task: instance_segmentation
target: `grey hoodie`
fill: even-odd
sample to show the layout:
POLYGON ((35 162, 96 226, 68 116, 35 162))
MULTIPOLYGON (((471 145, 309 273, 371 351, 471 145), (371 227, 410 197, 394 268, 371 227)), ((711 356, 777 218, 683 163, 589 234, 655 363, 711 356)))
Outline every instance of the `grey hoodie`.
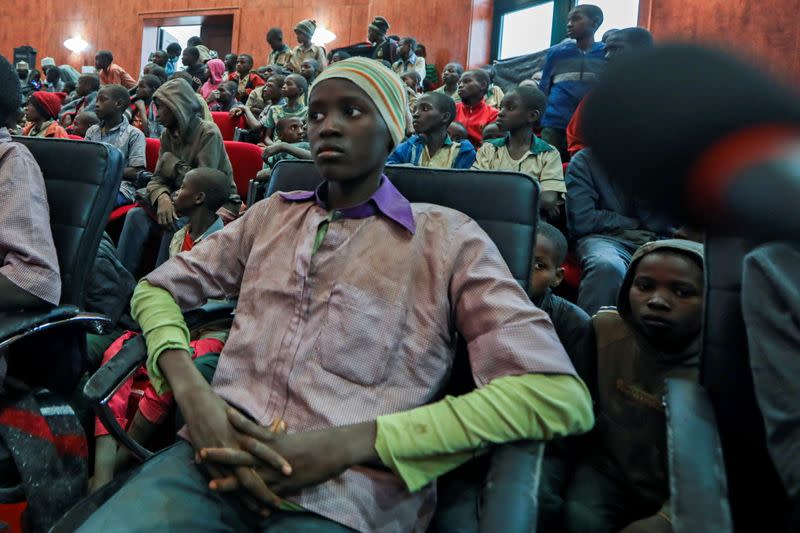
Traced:
POLYGON ((173 132, 167 129, 161 134, 159 158, 155 168, 154 177, 147 186, 148 199, 155 206, 157 199, 164 193, 170 194, 179 188, 186 173, 194 168, 205 167, 217 169, 229 176, 231 181, 231 194, 227 203, 223 206, 234 215, 238 214, 241 203, 233 177, 233 173, 219 129, 214 123, 200 119, 197 98, 189 83, 182 79, 173 79, 162 85, 154 94, 154 98, 159 100, 171 110, 177 119, 177 131, 173 132))

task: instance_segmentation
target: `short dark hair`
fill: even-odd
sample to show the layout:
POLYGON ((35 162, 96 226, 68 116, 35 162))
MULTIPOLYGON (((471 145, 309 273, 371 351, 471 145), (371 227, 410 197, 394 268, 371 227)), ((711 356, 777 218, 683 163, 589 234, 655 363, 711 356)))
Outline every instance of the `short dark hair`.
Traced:
POLYGON ((160 87, 163 82, 161 80, 158 76, 151 74, 146 74, 148 75, 143 75, 140 79, 145 85, 149 87, 155 91, 160 87))
POLYGON ((450 62, 445 65, 445 69, 446 68, 451 65, 455 67, 456 74, 457 73, 460 77, 464 72, 464 67, 460 63, 454 62, 450 62))
POLYGON ((229 58, 238 59, 238 54, 234 53, 227 53, 229 54, 225 54, 224 59, 226 62, 229 58))
POLYGON ((283 39, 283 33, 281 29, 277 27, 273 27, 268 30, 267 35, 268 39, 272 38, 283 39))
POLYGON ((89 125, 95 125, 100 123, 100 120, 94 112, 90 111, 83 111, 76 116, 74 120, 77 120, 82 117, 89 125))
POLYGON ((548 99, 540 89, 525 85, 527 86, 519 86, 511 90, 508 94, 517 94, 519 97, 524 107, 529 111, 539 111, 540 117, 544 113, 548 99))
POLYGON ((597 29, 601 26, 604 20, 604 16, 603 12, 601 8, 595 5, 589 4, 580 4, 573 9, 578 10, 585 12, 586 16, 595 21, 597 29))
POLYGON ((303 60, 303 63, 309 63, 315 71, 317 73, 319 73, 321 68, 321 64, 317 60, 312 58, 308 58, 308 59, 303 60))
POLYGON ((192 56, 198 60, 199 60, 200 54, 200 53, 197 47, 193 46, 189 46, 182 52, 191 56, 192 56))
POLYGON ((159 79, 161 84, 165 83, 168 77, 167 73, 165 69, 159 65, 153 65, 150 69, 150 75, 154 76, 159 79))
POLYGON ((401 45, 404 43, 408 43, 411 49, 412 53, 416 47, 417 43, 416 39, 412 37, 403 37, 399 42, 398 44, 401 45))
POLYGON ((187 41, 187 46, 191 47, 195 47, 204 44, 199 36, 192 36, 194 37, 190 37, 187 41))
POLYGON ((91 92, 98 91, 100 87, 100 81, 99 77, 95 74, 83 74, 78 78, 79 83, 82 79, 90 80, 90 86, 91 92))
POLYGON ((99 57, 105 59, 110 62, 113 62, 113 55, 111 51, 105 50, 100 50, 96 53, 95 57, 99 57))
POLYGON ((291 116, 289 117, 284 117, 278 120, 276 124, 276 131, 280 132, 285 130, 290 121, 298 120, 302 123, 303 121, 301 117, 295 116, 291 116))
POLYGON ((462 76, 468 75, 468 74, 473 76, 479 79, 479 81, 485 83, 487 92, 491 83, 491 79, 488 72, 482 69, 473 69, 463 73, 462 76))
POLYGON ((173 42, 166 46, 166 51, 171 54, 176 55, 180 54, 182 50, 180 44, 176 42, 173 42))
POLYGON ((0 55, 0 128, 5 127, 8 118, 14 114, 19 110, 21 102, 21 95, 20 80, 16 71, 8 60, 4 56, 0 55))
POLYGON ((537 226, 537 238, 540 235, 546 238, 553 246, 553 251, 554 255, 553 259, 556 267, 563 265, 568 249, 568 244, 566 238, 560 230, 554 226, 544 221, 540 220, 537 226))
POLYGON ((191 175, 191 179, 197 179, 199 188, 205 195, 205 207, 209 212, 214 213, 226 203, 231 193, 231 178, 220 170, 207 167, 199 167, 190 171, 191 175))
POLYGON ((308 83, 306 79, 302 76, 296 73, 292 73, 285 77, 284 81, 290 79, 300 88, 303 93, 306 93, 308 89, 308 83))
POLYGON ((235 98, 236 98, 238 90, 238 82, 231 80, 230 80, 223 82, 221 85, 225 86, 233 96, 235 98))
POLYGON ((115 101, 122 101, 127 106, 130 102, 131 97, 129 91, 124 87, 120 85, 116 84, 110 84, 102 87, 101 90, 105 92, 115 101))
POLYGON ((166 58, 168 58, 168 53, 162 50, 157 50, 152 54, 155 56, 157 55, 166 58))
POLYGON ((336 56, 339 56, 342 60, 350 58, 352 56, 347 51, 343 50, 338 50, 334 52, 333 52, 331 56, 332 58, 336 56))
POLYGON ((410 70, 406 72, 405 72, 401 75, 401 79, 407 77, 412 77, 416 79, 417 84, 421 83, 422 79, 419 73, 415 70, 410 70))
POLYGON ((254 60, 252 55, 245 53, 241 53, 243 54, 238 54, 237 59, 237 61, 239 57, 244 57, 248 59, 251 65, 255 64, 254 63, 254 60))
POLYGON ((654 40, 652 34, 647 29, 639 27, 630 27, 617 30, 614 34, 615 38, 621 38, 631 45, 632 48, 641 49, 646 49, 654 47, 654 40))
POLYGON ((452 98, 442 92, 429 92, 422 96, 422 98, 427 98, 431 100, 435 108, 442 113, 450 113, 450 118, 445 126, 449 126, 455 119, 456 113, 456 104, 452 98))

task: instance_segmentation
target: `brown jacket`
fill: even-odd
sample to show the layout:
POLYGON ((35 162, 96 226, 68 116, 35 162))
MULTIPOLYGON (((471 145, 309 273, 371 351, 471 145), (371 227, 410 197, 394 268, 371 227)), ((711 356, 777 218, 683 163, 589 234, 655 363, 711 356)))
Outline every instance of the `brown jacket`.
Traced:
POLYGON ((147 193, 150 201, 154 206, 160 194, 170 194, 179 188, 186 173, 194 168, 205 167, 217 169, 231 177, 231 194, 228 201, 223 207, 237 216, 241 203, 233 177, 233 173, 219 129, 213 122, 201 120, 196 97, 190 86, 185 80, 175 79, 167 82, 158 89, 154 96, 166 105, 176 116, 178 123, 177 133, 166 130, 162 133, 160 151, 153 178, 147 185, 147 193))

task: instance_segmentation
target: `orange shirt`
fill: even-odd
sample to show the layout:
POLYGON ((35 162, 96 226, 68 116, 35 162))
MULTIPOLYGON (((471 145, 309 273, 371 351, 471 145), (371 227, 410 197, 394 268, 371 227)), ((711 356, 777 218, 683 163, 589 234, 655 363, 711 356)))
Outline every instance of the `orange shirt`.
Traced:
POLYGON ((31 122, 29 122, 23 127, 22 134, 24 136, 31 136, 51 138, 56 138, 69 139, 69 135, 64 128, 60 126, 56 120, 52 120, 48 126, 31 135, 31 131, 35 125, 31 122))
POLYGON ((113 62, 107 69, 99 71, 98 74, 102 85, 115 84, 123 85, 126 89, 131 89, 137 85, 136 80, 129 75, 123 68, 113 62))

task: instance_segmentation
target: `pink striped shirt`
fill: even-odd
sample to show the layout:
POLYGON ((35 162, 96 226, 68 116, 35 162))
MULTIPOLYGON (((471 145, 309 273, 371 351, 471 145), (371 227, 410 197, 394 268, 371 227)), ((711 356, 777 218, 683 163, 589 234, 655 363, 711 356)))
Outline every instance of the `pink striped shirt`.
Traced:
MULTIPOLYGON (((481 387, 497 377, 538 372, 575 374, 547 315, 533 305, 514 280, 495 245, 476 223, 458 211, 428 204, 409 204, 386 178, 374 197, 379 209, 367 218, 334 217, 316 254, 311 253, 319 225, 330 217, 312 194, 276 195, 251 207, 244 215, 188 252, 180 254, 147 277, 149 282, 170 292, 183 309, 198 307, 207 299, 239 296, 236 316, 214 378, 213 388, 227 401, 246 411, 264 426, 280 416, 292 433, 374 420, 380 415, 407 410, 436 400, 448 380, 455 352, 457 331, 466 339, 475 382, 481 387), (403 208, 413 216, 414 227, 400 221, 403 208), (394 195, 399 202, 381 201, 394 195)), ((425 531, 437 503, 433 486, 411 494, 393 472, 358 466, 325 483, 304 490, 291 500, 307 509, 360 531, 425 531)))

